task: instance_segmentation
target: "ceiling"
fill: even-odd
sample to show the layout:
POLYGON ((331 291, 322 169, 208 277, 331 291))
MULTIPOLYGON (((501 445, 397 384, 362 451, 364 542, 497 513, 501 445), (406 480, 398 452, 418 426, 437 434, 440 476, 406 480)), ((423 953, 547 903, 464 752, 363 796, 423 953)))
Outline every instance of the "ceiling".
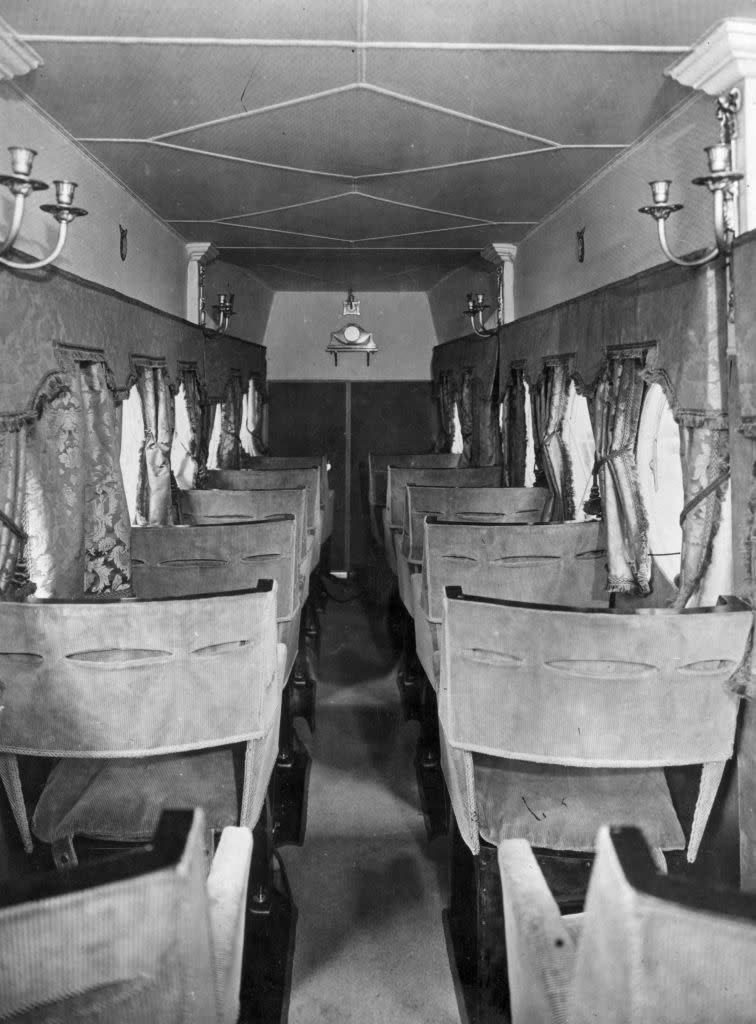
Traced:
POLYGON ((456 267, 481 265, 479 251, 490 242, 518 243, 555 208, 690 94, 662 72, 722 17, 756 15, 755 0, 455 0, 227 0, 197 4, 179 0, 3 0, 3 16, 45 62, 16 84, 188 241, 212 241, 225 259, 247 267, 276 290, 427 290, 456 267))

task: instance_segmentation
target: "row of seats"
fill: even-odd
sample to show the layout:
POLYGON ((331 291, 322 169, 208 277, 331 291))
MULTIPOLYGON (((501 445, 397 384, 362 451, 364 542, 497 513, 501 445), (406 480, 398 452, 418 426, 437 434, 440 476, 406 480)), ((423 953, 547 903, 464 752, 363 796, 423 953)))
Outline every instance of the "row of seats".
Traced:
POLYGON ((281 805, 281 780, 305 782, 306 772, 292 773, 293 716, 303 714, 314 724, 315 656, 302 625, 310 599, 310 582, 331 531, 333 496, 328 491, 325 459, 262 462, 250 470, 214 474, 211 490, 180 492, 182 525, 132 529, 133 597, 118 600, 9 602, 0 606, 3 707, 0 717, 0 773, 26 850, 32 852, 32 835, 51 846, 65 884, 35 876, 32 894, 50 885, 51 899, 24 907, 24 882, 0 897, 0 1020, 80 1019, 130 1021, 147 1019, 234 1020, 238 1014, 241 947, 250 863, 254 910, 269 907, 273 873, 272 844, 302 840, 304 791, 287 797, 298 805, 297 826, 287 835, 281 805), (54 945, 73 922, 102 909, 127 927, 139 913, 155 932, 155 940, 130 953, 137 933, 113 931, 99 956, 87 960, 79 943, 52 956, 54 945), (122 856, 101 874, 94 848, 148 842, 158 859, 164 854, 162 837, 171 853, 159 870, 135 853, 140 879, 122 856), (56 759, 28 821, 21 766, 27 757, 56 759), (28 955, 44 932, 53 968, 35 974, 28 955), (165 900, 182 900, 193 919, 166 910, 165 900), (207 883, 200 867, 222 834, 207 883), (167 808, 198 808, 193 814, 161 818, 167 808), (115 969, 108 951, 124 951, 122 968, 115 969), (201 972, 208 967, 216 980, 209 988, 201 972), (182 895, 186 878, 194 895, 182 895))
MULTIPOLYGON (((559 1001, 531 994, 540 970, 548 995, 553 979, 528 943, 534 927, 527 896, 518 890, 524 876, 533 888, 532 846, 556 883, 556 905, 566 908, 581 900, 598 833, 610 824, 639 826, 661 866, 663 850, 687 849, 687 860, 694 860, 735 740, 737 702, 725 685, 744 653, 752 620, 751 611, 735 598, 722 598, 717 606, 678 613, 624 603, 621 610, 608 608, 605 541, 601 522, 540 523, 548 495, 533 489, 502 488, 490 477, 498 471, 424 467, 418 455, 411 467, 395 466, 388 455, 383 542, 409 622, 404 636, 414 636, 422 673, 423 743, 439 747, 426 751, 425 766, 432 770, 438 756, 453 817, 451 923, 462 935, 457 947, 470 952, 479 1020, 499 1020, 509 988, 514 1022, 564 1020, 559 1001), (703 765, 690 835, 685 836, 663 770, 670 765, 703 765), (506 928, 492 926, 491 893, 502 871, 506 928)), ((568 1019, 630 1020, 640 1017, 589 1014, 568 1019)), ((405 651, 405 686, 414 652, 410 643, 405 651)))

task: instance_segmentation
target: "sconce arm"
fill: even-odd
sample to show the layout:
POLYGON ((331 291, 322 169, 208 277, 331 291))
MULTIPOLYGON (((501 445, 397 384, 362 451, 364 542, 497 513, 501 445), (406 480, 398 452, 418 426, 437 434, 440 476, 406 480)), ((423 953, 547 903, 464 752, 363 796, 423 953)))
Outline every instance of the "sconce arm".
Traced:
POLYGON ((701 257, 685 259, 677 257, 670 251, 666 236, 666 221, 660 218, 657 222, 658 233, 660 245, 666 257, 677 265, 691 267, 701 266, 715 259, 723 250, 719 245, 707 250, 701 257))
POLYGON ((7 238, 0 246, 0 255, 12 247, 19 233, 24 211, 25 195, 21 193, 17 193, 14 198, 14 204, 11 225, 7 238))
POLYGON ((68 224, 62 219, 59 223, 59 229, 58 238, 55 246, 51 253, 46 257, 42 259, 30 262, 15 262, 0 256, 0 264, 15 269, 24 271, 38 269, 43 267, 51 263, 58 257, 64 246, 66 240, 68 224))

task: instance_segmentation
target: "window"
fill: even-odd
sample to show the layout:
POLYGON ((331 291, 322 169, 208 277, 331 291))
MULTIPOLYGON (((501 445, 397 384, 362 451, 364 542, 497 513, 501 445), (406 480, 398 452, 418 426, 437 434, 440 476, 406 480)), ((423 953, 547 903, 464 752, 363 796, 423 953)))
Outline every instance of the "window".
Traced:
POLYGON ((193 439, 186 398, 186 390, 182 381, 175 399, 175 417, 173 443, 171 450, 171 469, 176 480, 178 487, 185 490, 194 487, 197 468, 197 463, 190 453, 193 439))
POLYGON ((209 446, 207 464, 207 470, 213 470, 218 469, 218 451, 221 437, 222 415, 222 403, 216 403, 214 411, 212 428, 209 446))
POLYGON ((535 482, 535 453, 534 430, 530 389, 527 381, 523 380, 525 399, 526 454, 525 461, 525 466, 524 487, 533 487, 535 482))
POLYGON ((133 384, 127 398, 123 400, 121 410, 121 435, 120 464, 130 521, 133 525, 136 521, 136 513, 137 491, 141 453, 145 435, 142 404, 137 385, 133 384))
POLYGON ((566 414, 562 427, 562 436, 571 460, 572 479, 575 514, 575 520, 585 520, 584 504, 589 496, 593 480, 593 468, 595 460, 595 442, 587 398, 577 392, 574 381, 570 381, 566 414))
POLYGON ((684 504, 683 476, 680 449, 680 433, 663 390, 659 384, 651 384, 645 395, 639 423, 637 445, 637 460, 640 490, 649 520, 649 547, 656 568, 673 584, 680 571, 680 557, 682 534, 679 518, 684 504))

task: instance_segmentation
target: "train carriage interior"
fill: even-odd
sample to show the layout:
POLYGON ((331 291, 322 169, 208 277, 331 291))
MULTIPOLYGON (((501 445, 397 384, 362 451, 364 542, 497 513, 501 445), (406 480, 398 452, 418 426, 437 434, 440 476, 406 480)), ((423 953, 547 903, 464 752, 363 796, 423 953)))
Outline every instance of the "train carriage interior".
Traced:
POLYGON ((752 668, 756 563, 756 12, 755 0, 224 0, 192 5, 183 0, 5 0, 0 7, 0 754, 0 1022, 235 1024, 622 1024, 756 1021, 756 669, 752 668))

